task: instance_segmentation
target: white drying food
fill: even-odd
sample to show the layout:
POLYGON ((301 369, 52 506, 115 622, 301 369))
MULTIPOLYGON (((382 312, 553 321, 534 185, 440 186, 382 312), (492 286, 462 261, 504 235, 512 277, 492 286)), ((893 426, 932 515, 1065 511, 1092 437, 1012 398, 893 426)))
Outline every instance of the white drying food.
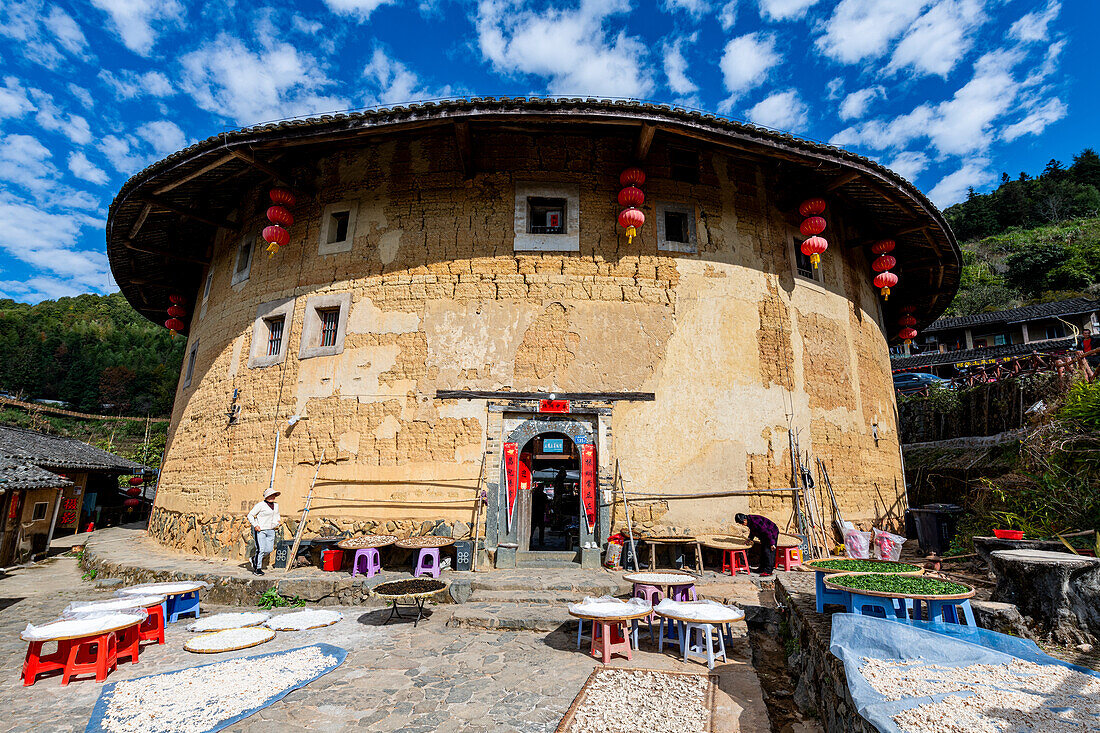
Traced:
POLYGON ((189 625, 187 629, 193 632, 207 632, 241 628, 255 626, 264 622, 270 618, 270 614, 263 612, 232 612, 230 613, 221 613, 204 617, 189 625))
POLYGON ((710 681, 706 675, 667 674, 657 671, 602 668, 586 689, 586 695, 576 710, 567 733, 606 733, 610 731, 658 731, 662 733, 702 733, 707 730, 710 714, 706 701, 710 681))
POLYGON ((268 620, 265 625, 269 628, 278 631, 298 631, 327 626, 334 624, 344 618, 341 613, 329 610, 307 610, 284 614, 268 620))
POLYGON ((237 659, 146 678, 119 682, 110 694, 102 723, 104 729, 116 733, 198 733, 212 729, 220 723, 255 707, 268 695, 297 685, 336 663, 337 659, 313 646, 255 659, 237 659))
POLYGON ((640 573, 633 573, 623 577, 631 582, 640 584, 663 585, 689 585, 694 584, 695 578, 689 575, 672 573, 642 572, 640 573))
POLYGON ((711 600, 702 600, 681 602, 665 598, 654 609, 660 613, 706 623, 728 623, 739 621, 744 618, 744 612, 739 609, 727 606, 711 600))
POLYGON ((38 626, 28 624, 21 636, 26 641, 43 641, 71 637, 89 636, 144 621, 147 614, 143 611, 131 613, 106 613, 59 620, 38 626))
POLYGON ((209 583, 194 581, 185 581, 183 582, 169 582, 145 584, 122 589, 118 591, 116 595, 141 595, 154 594, 173 595, 192 592, 210 587, 209 583))
POLYGON ((893 661, 864 658, 860 673, 877 691, 889 700, 947 693, 966 693, 961 695, 949 695, 942 702, 921 704, 893 717, 904 733, 928 733, 943 731, 950 733, 1013 733, 1017 731, 1041 731, 1049 733, 1100 729, 1100 679, 1059 665, 1042 665, 1017 659, 1005 664, 979 664, 957 667, 923 663, 919 660, 893 661))
POLYGON ((608 617, 629 616, 650 611, 652 605, 640 598, 633 598, 628 601, 624 601, 610 596, 603 596, 598 598, 585 597, 580 604, 573 603, 568 606, 569 611, 582 615, 597 617, 608 617))
POLYGON ((164 599, 164 595, 147 595, 145 596, 128 596, 100 601, 84 602, 74 602, 69 604, 61 614, 65 617, 70 617, 93 613, 97 613, 143 609, 162 603, 164 599))
POLYGON ((200 635, 188 640, 184 645, 184 650, 201 653, 211 653, 223 651, 229 651, 256 645, 269 641, 275 637, 275 632, 269 629, 256 627, 237 628, 213 632, 200 635))

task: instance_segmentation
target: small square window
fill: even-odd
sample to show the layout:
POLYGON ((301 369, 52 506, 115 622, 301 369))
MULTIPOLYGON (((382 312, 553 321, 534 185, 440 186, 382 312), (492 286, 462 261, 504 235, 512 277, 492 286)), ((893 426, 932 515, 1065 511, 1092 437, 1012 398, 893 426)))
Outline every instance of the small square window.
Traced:
POLYGON ((278 356, 281 352, 282 341, 285 322, 285 316, 278 316, 280 317, 266 319, 268 334, 267 356, 278 356))
POLYGON ((239 243, 234 264, 232 283, 235 285, 248 279, 249 278, 250 268, 253 257, 253 242, 251 236, 246 236, 239 243))
POLYGON ((289 298, 265 303, 257 307, 253 327, 248 363, 248 368, 260 368, 278 364, 284 361, 295 299, 289 298))
POLYGON ((184 378, 184 388, 190 386, 193 377, 197 359, 197 355, 198 341, 196 340, 191 346, 188 353, 184 378))
POLYGON ((566 234, 566 200, 561 198, 528 197, 528 233, 539 234, 566 234))
POLYGON ((689 243, 688 226, 688 222, 686 213, 677 211, 665 211, 665 239, 670 242, 685 243, 689 243))
POLYGON ((35 502, 32 511, 32 521, 41 521, 46 519, 48 507, 48 502, 35 502))
POLYGON ((351 251, 354 240, 358 207, 358 201, 342 201, 327 205, 323 211, 319 237, 319 254, 324 255, 333 254, 351 251))
POLYGON ((340 211, 330 214, 327 242, 329 244, 345 241, 347 239, 350 216, 350 211, 340 211))
POLYGON ((801 245, 804 238, 800 237, 793 239, 793 250, 794 268, 795 272, 799 277, 819 283, 824 283, 824 276, 822 266, 819 262, 818 267, 814 267, 810 257, 801 251, 801 245))
POLYGON ((675 148, 671 148, 669 152, 670 176, 673 180, 690 183, 698 183, 699 177, 699 153, 695 151, 675 148))
POLYGON ((351 292, 316 296, 311 298, 306 302, 299 354, 300 359, 318 356, 329 356, 342 353, 351 301, 351 292))
POLYGON ((340 312, 339 308, 327 308, 317 310, 321 325, 319 346, 324 347, 332 347, 336 345, 340 312))
POLYGON ((694 206, 656 202, 657 243, 659 250, 686 253, 697 253, 695 211, 694 206))
POLYGON ((212 281, 214 273, 212 268, 208 273, 205 281, 202 299, 203 304, 208 300, 210 293, 212 285, 212 281))

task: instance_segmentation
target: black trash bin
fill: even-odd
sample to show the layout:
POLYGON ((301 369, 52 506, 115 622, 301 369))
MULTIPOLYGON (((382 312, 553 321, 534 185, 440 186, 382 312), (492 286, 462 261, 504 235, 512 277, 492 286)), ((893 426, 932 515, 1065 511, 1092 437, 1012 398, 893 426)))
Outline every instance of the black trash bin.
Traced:
POLYGON ((909 509, 908 512, 914 522, 918 541, 921 552, 942 555, 948 551, 956 534, 959 515, 963 512, 962 507, 954 504, 944 504, 930 504, 920 508, 909 509))

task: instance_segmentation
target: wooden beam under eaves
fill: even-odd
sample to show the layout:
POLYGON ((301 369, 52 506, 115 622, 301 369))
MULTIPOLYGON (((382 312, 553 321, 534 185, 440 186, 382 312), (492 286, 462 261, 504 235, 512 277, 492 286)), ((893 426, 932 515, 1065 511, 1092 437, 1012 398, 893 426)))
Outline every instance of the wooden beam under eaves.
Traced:
POLYGON ((136 244, 131 241, 127 240, 122 243, 125 248, 132 251, 161 256, 171 259, 203 265, 204 266, 209 264, 209 260, 184 254, 136 244))
POLYGON ((223 219, 206 215, 193 208, 179 205, 158 197, 148 196, 140 199, 146 203, 155 207, 178 214, 181 216, 213 226, 228 229, 232 231, 237 231, 241 228, 238 223, 223 219))
POLYGON ((826 185, 824 190, 826 193, 831 192, 851 182, 860 177, 860 173, 856 171, 850 171, 850 172, 843 174, 826 185))
POLYGON ((239 149, 232 149, 228 152, 233 156, 241 160, 253 168, 262 172, 270 177, 276 182, 289 189, 297 195, 305 195, 300 187, 296 186, 288 175, 269 165, 258 160, 251 154, 239 149))
POLYGON ((141 210, 136 220, 129 233, 129 238, 132 239, 136 236, 145 222, 152 208, 152 204, 146 203, 141 210))
POLYGON ((635 149, 635 157, 639 163, 644 162, 648 156, 656 131, 656 125, 648 123, 643 123, 640 127, 639 133, 635 149))
POLYGON ((472 145, 472 137, 468 122, 460 119, 453 124, 457 150, 465 181, 473 178, 476 172, 474 168, 472 145))
POLYGON ((154 194, 159 195, 174 189, 219 167, 236 158, 232 155, 226 155, 187 175, 166 184, 154 190, 154 194))

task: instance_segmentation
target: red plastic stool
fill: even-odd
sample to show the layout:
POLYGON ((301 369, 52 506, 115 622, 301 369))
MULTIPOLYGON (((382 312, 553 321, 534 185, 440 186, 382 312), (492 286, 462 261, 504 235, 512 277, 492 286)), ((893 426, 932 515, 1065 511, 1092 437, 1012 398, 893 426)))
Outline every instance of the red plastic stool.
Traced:
POLYGON ((165 642, 165 622, 162 604, 159 603, 146 608, 148 615, 144 622, 140 625, 138 632, 142 642, 152 641, 163 645, 165 642))
POLYGON ((132 664, 137 664, 139 660, 140 645, 142 640, 142 636, 139 623, 121 630, 116 632, 116 660, 120 662, 128 657, 132 664))
POLYGON ((607 621, 599 620, 594 622, 594 630, 590 651, 593 657, 602 658, 603 664, 608 664, 613 654, 625 655, 628 661, 632 659, 630 638, 624 625, 629 622, 618 620, 607 621))
POLYGON ((722 572, 734 575, 740 572, 751 574, 751 570, 748 563, 746 550, 731 550, 723 549, 723 559, 722 572))
POLYGON ((70 643, 62 677, 62 685, 67 685, 73 676, 85 674, 94 674, 97 682, 105 680, 109 672, 117 668, 117 638, 115 632, 109 632, 105 634, 73 640, 70 643))
POLYGON ((786 571, 802 565, 802 551, 800 547, 778 547, 780 554, 777 560, 777 568, 786 571))
POLYGON ((42 647, 47 641, 30 641, 23 667, 24 686, 33 685, 38 675, 53 671, 64 670, 69 654, 69 649, 72 644, 72 640, 59 640, 57 644, 57 649, 53 654, 42 655, 42 647))

